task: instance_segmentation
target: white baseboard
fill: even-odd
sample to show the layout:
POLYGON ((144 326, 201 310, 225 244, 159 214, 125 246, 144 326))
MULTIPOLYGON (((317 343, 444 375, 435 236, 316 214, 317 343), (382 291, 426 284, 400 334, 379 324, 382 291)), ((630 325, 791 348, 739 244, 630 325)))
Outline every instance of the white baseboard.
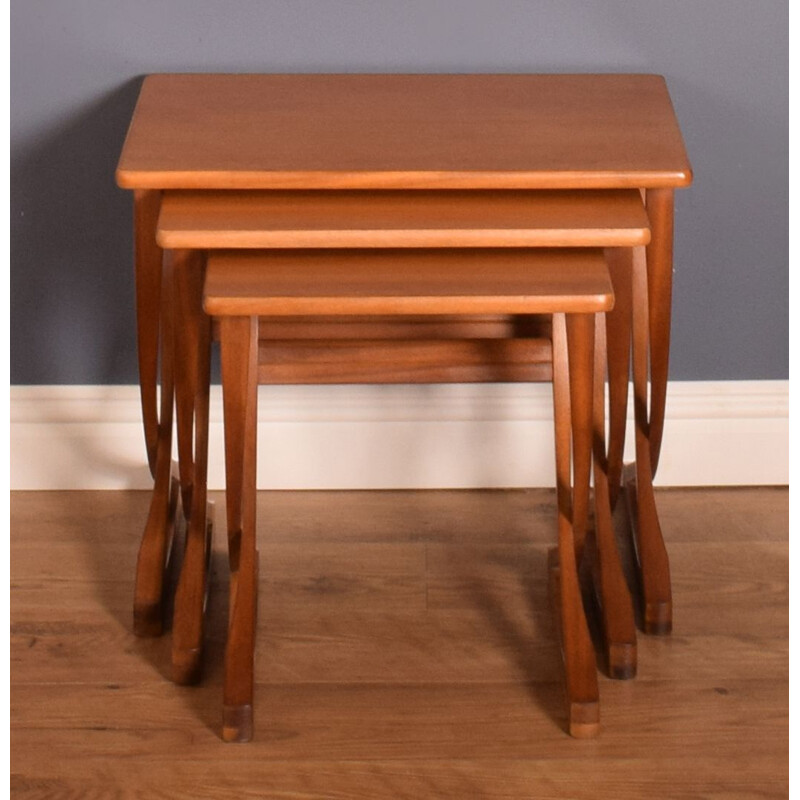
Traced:
MULTIPOLYGON (((259 489, 335 489, 478 488, 552 486, 554 476, 551 389, 549 384, 461 384, 457 385, 260 387, 259 405, 259 489)), ((16 386, 10 390, 11 489, 146 489, 151 485, 145 459, 137 386, 16 386)), ((781 485, 789 483, 789 381, 731 381, 727 382, 673 382, 669 384, 666 426, 657 483, 662 486, 781 485)), ((209 487, 224 488, 223 432, 220 387, 212 387, 209 487)))

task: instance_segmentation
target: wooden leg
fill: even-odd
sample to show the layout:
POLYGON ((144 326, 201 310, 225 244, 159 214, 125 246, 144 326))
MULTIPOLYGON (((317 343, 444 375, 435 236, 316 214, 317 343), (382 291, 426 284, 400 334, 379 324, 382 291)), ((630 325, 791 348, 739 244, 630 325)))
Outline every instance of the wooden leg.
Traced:
POLYGON ((200 678, 213 522, 213 506, 207 503, 208 425, 211 333, 210 321, 201 308, 204 267, 202 255, 196 251, 176 251, 173 256, 176 315, 175 330, 177 426, 183 499, 191 502, 183 561, 175 597, 172 633, 172 664, 174 681, 183 684, 194 682, 200 678))
POLYGON ((232 742, 250 741, 253 729, 253 660, 254 654, 258 571, 255 532, 256 471, 257 371, 258 322, 256 317, 225 317, 220 320, 220 332, 224 410, 226 465, 226 495, 229 551, 231 570, 229 627, 226 649, 223 718, 223 739, 232 742))
POLYGON ((161 192, 152 190, 136 190, 134 194, 134 259, 135 273, 138 359, 141 403, 146 447, 151 473, 155 479, 157 470, 156 465, 159 446, 159 419, 157 393, 161 318, 162 250, 156 245, 156 230, 161 200, 161 192))
POLYGON ((646 633, 661 634, 670 633, 672 626, 672 601, 669 562, 658 518, 653 489, 650 433, 651 427, 648 415, 648 400, 647 396, 649 327, 648 322, 648 289, 647 266, 644 248, 635 248, 633 262, 633 360, 636 461, 635 467, 625 469, 626 496, 636 503, 629 506, 629 515, 634 532, 634 540, 640 571, 644 611, 644 628, 646 633))
POLYGON ((604 251, 612 280, 615 300, 614 309, 606 314, 609 407, 608 412, 608 480, 610 507, 615 507, 620 490, 627 419, 628 396, 630 376, 631 327, 631 290, 632 252, 630 248, 610 248, 604 251))
POLYGON ((156 464, 156 477, 147 519, 138 552, 134 591, 133 620, 133 631, 139 637, 155 637, 162 635, 165 597, 165 578, 172 550, 179 492, 179 484, 176 474, 176 466, 171 460, 168 447, 159 447, 159 457, 156 464))
POLYGON ((611 515, 611 506, 608 477, 610 456, 606 458, 605 441, 605 429, 604 388, 606 369, 605 329, 602 315, 596 315, 596 326, 594 373, 594 437, 593 456, 595 495, 595 536, 592 569, 594 591, 600 610, 609 676, 614 678, 627 679, 635 677, 637 665, 636 631, 632 600, 625 577, 616 543, 611 515))
MULTIPOLYGON (((178 493, 178 487, 171 456, 173 405, 174 396, 172 338, 172 275, 170 262, 158 262, 158 275, 161 283, 158 293, 159 308, 155 310, 156 348, 161 340, 161 405, 160 416, 156 415, 149 401, 144 403, 145 393, 149 399, 150 389, 143 391, 143 410, 145 414, 145 427, 147 437, 155 417, 156 423, 156 436, 153 448, 154 458, 154 488, 149 512, 138 555, 134 594, 133 624, 134 632, 140 636, 156 636, 161 634, 163 629, 164 577, 172 546, 178 493)), ((147 383, 152 376, 148 371, 147 383)), ((147 269, 152 269, 155 265, 149 264, 147 269)), ((157 354, 150 353, 156 361, 157 354)), ((142 266, 137 258, 137 267, 142 266)), ((155 383, 151 387, 155 394, 155 383)))
POLYGON ((650 402, 649 437, 651 478, 655 476, 659 459, 664 425, 669 353, 673 267, 673 245, 674 189, 648 189, 646 193, 646 206, 651 227, 651 241, 647 249, 647 270, 649 326, 649 358, 651 391, 650 402))
MULTIPOLYGON (((599 731, 599 694, 595 656, 584 611, 579 584, 573 522, 573 506, 571 486, 571 407, 569 371, 576 365, 568 363, 566 322, 562 313, 553 316, 553 373, 558 521, 558 551, 550 554, 549 571, 564 669, 569 733, 576 738, 594 737, 599 731)), ((582 354, 587 349, 591 355, 591 343, 584 341, 588 332, 585 324, 578 322, 570 326, 571 348, 582 354)), ((591 426, 591 402, 577 412, 587 426, 591 426)))
POLYGON ((573 486, 572 525, 577 563, 581 563, 588 525, 592 445, 593 352, 594 342, 594 316, 585 314, 571 314, 566 318, 567 332, 572 431, 573 440, 572 455, 573 486))
POLYGON ((186 250, 173 250, 168 252, 173 264, 175 318, 174 351, 176 432, 181 493, 185 517, 189 520, 192 509, 192 491, 195 467, 194 458, 195 407, 199 386, 199 373, 201 362, 210 353, 200 352, 201 327, 204 323, 205 315, 202 308, 202 287, 203 273, 202 256, 198 251, 186 250))

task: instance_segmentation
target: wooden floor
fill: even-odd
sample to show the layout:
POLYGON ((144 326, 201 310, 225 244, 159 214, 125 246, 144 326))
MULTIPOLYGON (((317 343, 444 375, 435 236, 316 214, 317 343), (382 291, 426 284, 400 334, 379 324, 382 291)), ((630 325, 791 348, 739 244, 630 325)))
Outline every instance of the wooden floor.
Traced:
POLYGON ((169 636, 140 641, 131 634, 132 574, 148 499, 145 493, 14 493, 11 508, 11 790, 14 798, 253 798, 314 799, 500 798, 778 798, 788 794, 788 492, 777 489, 660 491, 658 501, 673 572, 675 628, 670 638, 639 637, 639 677, 626 683, 601 677, 602 731, 598 740, 574 741, 566 735, 556 644, 546 588, 546 548, 555 542, 553 493, 547 491, 479 492, 263 493, 259 496, 261 569, 255 741, 244 746, 220 741, 222 656, 227 608, 222 497, 218 501, 206 675, 198 687, 178 687, 169 681, 169 636))

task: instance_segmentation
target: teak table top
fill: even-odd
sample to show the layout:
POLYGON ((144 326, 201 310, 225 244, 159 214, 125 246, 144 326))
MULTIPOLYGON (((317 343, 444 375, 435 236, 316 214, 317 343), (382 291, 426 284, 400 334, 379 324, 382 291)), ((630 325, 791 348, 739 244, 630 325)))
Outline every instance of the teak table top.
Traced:
POLYGON ((259 250, 211 251, 205 281, 205 311, 211 315, 345 315, 543 313, 597 313, 613 308, 613 290, 601 249, 462 249, 422 250, 259 250))
POLYGON ((557 191, 449 191, 403 190, 383 191, 258 191, 172 190, 164 192, 155 239, 162 248, 179 248, 408 247, 581 247, 629 247, 647 244, 650 240, 649 222, 639 191, 630 190, 557 191))
POLYGON ((402 188, 457 189, 650 188, 681 187, 691 183, 692 173, 664 79, 656 75, 626 74, 573 75, 385 74, 281 74, 277 75, 157 74, 145 78, 117 170, 117 184, 129 189, 247 189, 402 188))

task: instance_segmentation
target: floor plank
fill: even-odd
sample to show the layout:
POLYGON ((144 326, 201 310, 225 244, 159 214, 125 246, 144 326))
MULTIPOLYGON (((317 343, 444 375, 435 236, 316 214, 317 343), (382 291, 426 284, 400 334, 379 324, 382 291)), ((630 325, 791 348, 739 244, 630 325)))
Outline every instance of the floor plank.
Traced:
MULTIPOLYGON (((418 798, 779 798, 788 793, 788 491, 771 489, 660 490, 658 500, 672 568, 676 620, 672 637, 639 637, 639 675, 631 682, 600 678, 602 735, 594 741, 574 741, 565 734, 557 649, 546 591, 546 549, 554 541, 552 492, 432 492, 260 493, 261 588, 256 673, 256 738, 246 746, 224 745, 219 738, 227 579, 223 529, 217 530, 209 605, 205 676, 197 687, 177 687, 169 681, 170 638, 139 640, 131 632, 132 576, 148 495, 134 492, 13 493, 11 506, 11 789, 13 798, 288 798, 303 800, 418 798)), ((217 520, 224 520, 224 498, 217 494, 217 520)))

